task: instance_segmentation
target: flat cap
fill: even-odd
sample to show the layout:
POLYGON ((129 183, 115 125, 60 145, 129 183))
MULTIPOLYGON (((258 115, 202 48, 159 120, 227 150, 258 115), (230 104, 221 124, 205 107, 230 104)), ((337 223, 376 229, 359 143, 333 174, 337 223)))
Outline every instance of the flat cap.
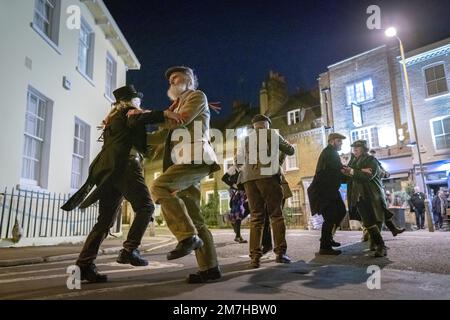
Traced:
POLYGON ((343 135, 338 133, 330 133, 328 137, 328 142, 332 141, 330 140, 339 139, 345 139, 347 138, 343 135))
POLYGON ((169 80, 172 73, 177 72, 181 72, 188 75, 192 77, 194 77, 194 73, 192 69, 188 67, 184 66, 172 66, 174 67, 170 67, 165 73, 166 78, 169 80))
POLYGON ((267 121, 271 126, 271 122, 270 118, 262 114, 258 114, 254 116, 252 120, 252 124, 258 122, 263 121, 267 121))

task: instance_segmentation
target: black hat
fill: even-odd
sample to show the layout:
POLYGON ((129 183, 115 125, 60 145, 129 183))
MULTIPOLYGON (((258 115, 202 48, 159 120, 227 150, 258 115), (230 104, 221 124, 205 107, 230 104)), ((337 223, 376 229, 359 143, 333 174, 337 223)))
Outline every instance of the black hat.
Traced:
POLYGON ((172 73, 177 72, 181 72, 190 76, 193 78, 194 78, 194 73, 192 69, 188 67, 184 66, 174 66, 167 69, 167 71, 165 73, 166 78, 169 80, 172 73))
POLYGON ((367 145, 367 141, 365 140, 358 140, 354 142, 351 146, 352 147, 362 147, 368 151, 369 149, 367 145))
POLYGON ((118 101, 122 100, 126 101, 131 100, 134 98, 143 98, 143 93, 139 92, 137 92, 133 85, 127 85, 122 87, 121 87, 113 91, 113 94, 117 102, 118 101))
POLYGON ((271 126, 271 122, 270 118, 262 114, 258 114, 254 116, 252 120, 252 124, 258 122, 263 121, 267 121, 271 126))

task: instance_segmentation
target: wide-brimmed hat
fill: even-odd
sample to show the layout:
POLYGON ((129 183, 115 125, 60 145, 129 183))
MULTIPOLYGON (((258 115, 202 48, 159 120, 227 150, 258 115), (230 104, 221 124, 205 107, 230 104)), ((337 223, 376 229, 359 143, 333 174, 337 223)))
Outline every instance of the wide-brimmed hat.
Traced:
POLYGON ((263 121, 267 121, 271 126, 271 122, 270 118, 262 114, 258 114, 254 116, 252 120, 252 124, 258 122, 263 121))
POLYGON ((113 94, 117 102, 118 101, 122 100, 124 101, 128 101, 133 99, 134 98, 138 98, 142 99, 144 95, 140 92, 137 92, 137 91, 133 85, 128 85, 121 87, 113 91, 113 94))
POLYGON ((185 74, 190 76, 190 77, 194 78, 194 73, 192 69, 188 67, 184 66, 174 66, 167 69, 167 71, 165 73, 166 78, 169 80, 172 73, 179 72, 181 72, 185 74))

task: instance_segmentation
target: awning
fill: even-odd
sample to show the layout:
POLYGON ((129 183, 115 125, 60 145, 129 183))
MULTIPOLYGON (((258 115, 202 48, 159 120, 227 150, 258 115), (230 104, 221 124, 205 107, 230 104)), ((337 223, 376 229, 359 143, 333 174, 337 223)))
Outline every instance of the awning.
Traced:
POLYGON ((387 170, 390 174, 391 172, 391 176, 394 174, 401 174, 399 173, 407 174, 413 168, 412 159, 409 155, 408 157, 382 159, 380 161, 386 171, 387 170))
POLYGON ((409 178, 407 177, 409 177, 409 173, 394 173, 396 174, 391 174, 389 178, 383 180, 395 179, 409 178))

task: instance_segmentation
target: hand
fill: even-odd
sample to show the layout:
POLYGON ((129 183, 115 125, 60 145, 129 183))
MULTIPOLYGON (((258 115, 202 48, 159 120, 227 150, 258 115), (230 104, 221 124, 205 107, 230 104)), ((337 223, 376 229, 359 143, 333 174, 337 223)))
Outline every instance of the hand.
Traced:
POLYGON ((186 118, 187 117, 183 114, 176 113, 168 110, 165 110, 164 112, 164 116, 168 119, 170 119, 174 121, 178 124, 181 124, 185 122, 186 118))
POLYGON ((141 109, 132 109, 127 112, 127 117, 131 117, 130 116, 142 114, 144 111, 141 109))
POLYGON ((221 102, 211 102, 207 105, 209 105, 209 108, 213 110, 218 114, 220 113, 222 107, 221 106, 221 102))
POLYGON ((372 169, 370 168, 364 168, 360 170, 362 171, 362 172, 368 175, 372 175, 372 169))
POLYGON ((173 111, 178 107, 179 103, 179 98, 177 98, 168 108, 169 111, 173 111))
POLYGON ((347 166, 345 166, 341 169, 341 173, 345 175, 349 176, 351 171, 351 168, 347 166))

